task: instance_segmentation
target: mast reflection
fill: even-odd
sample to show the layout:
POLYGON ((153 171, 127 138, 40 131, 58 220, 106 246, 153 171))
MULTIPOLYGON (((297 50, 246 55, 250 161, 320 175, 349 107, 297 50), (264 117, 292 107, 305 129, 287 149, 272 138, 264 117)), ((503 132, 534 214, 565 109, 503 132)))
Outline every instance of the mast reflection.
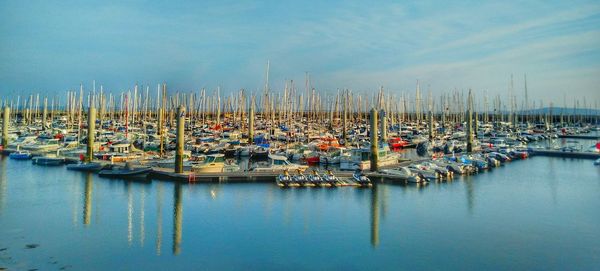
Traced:
POLYGON ((145 236, 145 187, 141 187, 140 200, 140 216, 139 220, 140 224, 140 246, 142 247, 144 246, 145 236))
POLYGON ((131 184, 130 183, 126 183, 128 195, 128 245, 131 246, 133 239, 133 201, 131 184))

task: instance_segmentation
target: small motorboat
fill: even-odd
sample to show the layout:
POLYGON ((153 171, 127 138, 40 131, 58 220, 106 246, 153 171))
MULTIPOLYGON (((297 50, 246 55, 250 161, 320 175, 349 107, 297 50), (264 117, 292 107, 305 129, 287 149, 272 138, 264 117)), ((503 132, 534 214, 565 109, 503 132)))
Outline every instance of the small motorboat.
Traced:
POLYGON ((89 163, 80 163, 67 165, 66 169, 71 170, 78 171, 91 172, 95 172, 99 171, 104 167, 102 164, 98 163, 91 162, 89 163))
POLYGON ((313 174, 308 175, 308 180, 316 186, 327 187, 331 186, 331 184, 327 182, 325 182, 315 169, 314 171, 313 169, 313 174))
POLYGON ((352 176, 354 181, 360 186, 363 187, 368 187, 372 186, 372 183, 370 179, 364 174, 362 170, 359 169, 355 171, 352 176))
POLYGON ((15 160, 28 160, 32 158, 32 156, 30 152, 26 151, 18 151, 9 154, 9 158, 15 160))
POLYGON ((323 182, 329 183, 329 185, 330 187, 339 186, 341 183, 339 179, 333 174, 331 170, 326 170, 328 171, 321 176, 323 182))
POLYGON ((394 149, 403 148, 409 145, 409 142, 404 140, 400 137, 393 137, 395 138, 390 138, 388 141, 390 148, 394 149))
POLYGON ((470 156, 462 156, 460 159, 460 161, 466 164, 469 164, 477 168, 479 170, 477 171, 481 171, 489 169, 489 164, 485 161, 476 157, 470 156))
POLYGON ((600 158, 598 158, 598 159, 594 161, 594 165, 596 165, 596 166, 600 165, 600 158))
POLYGON ((423 167, 419 165, 412 164, 407 167, 410 171, 418 174, 427 180, 430 181, 442 180, 442 177, 440 173, 434 170, 423 167))
POLYGON ((432 162, 439 166, 446 168, 449 171, 453 173, 453 175, 461 175, 468 174, 470 173, 467 165, 453 161, 449 160, 434 160, 432 162))
POLYGON ((449 179, 453 178, 454 174, 451 170, 447 169, 446 167, 440 166, 432 162, 423 161, 420 165, 423 169, 428 170, 433 170, 441 176, 441 178, 448 179, 449 179))
POLYGON ((294 175, 292 178, 292 180, 296 183, 301 186, 310 187, 315 185, 311 182, 309 182, 308 178, 303 173, 304 170, 300 169, 297 169, 298 174, 294 175))
POLYGON ((298 184, 294 182, 292 178, 289 174, 288 170, 284 170, 284 172, 277 177, 277 185, 280 187, 289 187, 298 186, 298 184))
POLYGON ((65 158, 55 157, 39 156, 41 157, 35 157, 32 159, 32 163, 37 165, 50 166, 56 166, 63 165, 65 162, 65 158))
POLYGON ((406 167, 401 167, 397 169, 384 169, 379 171, 379 173, 383 175, 385 178, 394 179, 398 179, 403 180, 407 182, 414 183, 424 183, 428 182, 428 180, 420 174, 412 171, 406 167))
POLYGON ((106 169, 102 170, 97 174, 101 177, 116 178, 128 178, 141 179, 145 179, 152 170, 150 167, 146 167, 134 168, 128 163, 124 168, 118 168, 106 169))
POLYGON ((498 160, 502 163, 508 162, 512 160, 508 155, 497 152, 490 152, 488 155, 498 160))

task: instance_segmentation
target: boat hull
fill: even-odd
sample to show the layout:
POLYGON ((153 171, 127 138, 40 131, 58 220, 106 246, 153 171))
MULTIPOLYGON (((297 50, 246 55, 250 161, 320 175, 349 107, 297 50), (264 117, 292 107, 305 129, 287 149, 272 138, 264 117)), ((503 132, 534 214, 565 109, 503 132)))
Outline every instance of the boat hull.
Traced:
POLYGON ((114 178, 146 178, 151 171, 151 169, 149 168, 143 168, 141 169, 122 169, 114 170, 116 169, 106 170, 101 170, 98 175, 101 177, 114 178))

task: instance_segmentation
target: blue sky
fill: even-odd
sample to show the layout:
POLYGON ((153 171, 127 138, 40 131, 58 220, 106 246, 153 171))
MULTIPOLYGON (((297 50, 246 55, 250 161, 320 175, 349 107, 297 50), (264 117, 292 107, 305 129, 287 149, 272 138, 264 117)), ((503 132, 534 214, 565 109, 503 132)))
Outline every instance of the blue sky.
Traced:
POLYGON ((210 90, 219 86, 226 91, 241 89, 256 90, 263 87, 267 60, 271 62, 270 83, 273 90, 281 90, 286 79, 294 79, 302 88, 305 72, 309 72, 316 89, 334 91, 339 88, 349 88, 355 91, 374 91, 381 86, 392 93, 413 92, 418 79, 424 91, 430 90, 435 94, 445 91, 473 88, 474 92, 505 95, 510 83, 510 75, 514 74, 515 91, 521 94, 523 87, 523 74, 527 73, 529 93, 533 98, 562 104, 563 95, 600 101, 600 4, 596 1, 558 1, 490 2, 472 1, 456 4, 451 1, 420 1, 411 5, 393 1, 370 2, 360 1, 179 1, 172 3, 153 1, 124 1, 107 5, 104 1, 0 1, 0 96, 34 92, 62 93, 70 89, 77 89, 81 81, 88 90, 93 80, 114 92, 131 88, 135 83, 155 85, 165 80, 171 90, 190 91, 205 87, 210 90))

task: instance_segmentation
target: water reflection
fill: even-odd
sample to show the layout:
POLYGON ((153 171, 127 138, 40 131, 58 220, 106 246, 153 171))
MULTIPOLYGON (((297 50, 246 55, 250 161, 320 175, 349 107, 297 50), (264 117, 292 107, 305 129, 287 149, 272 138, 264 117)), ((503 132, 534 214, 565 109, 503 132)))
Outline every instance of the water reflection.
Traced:
POLYGON ((8 182, 8 180, 6 176, 6 171, 7 171, 6 167, 7 159, 4 155, 0 155, 0 213, 2 213, 6 202, 6 198, 7 194, 6 193, 8 182))
POLYGON ((139 218, 140 223, 139 228, 140 226, 140 246, 142 247, 144 246, 145 236, 145 195, 146 191, 145 190, 145 186, 141 186, 140 201, 140 220, 139 218))
POLYGON ((378 196, 379 189, 379 185, 374 185, 371 190, 371 243, 373 247, 375 247, 379 245, 379 194, 378 196))
POLYGON ((474 193, 475 195, 474 186, 474 182, 470 175, 468 175, 464 177, 464 182, 466 186, 467 206, 469 214, 472 215, 474 206, 474 193))
POLYGON ((92 174, 90 173, 86 173, 85 176, 85 186, 83 202, 83 223, 86 227, 90 225, 91 216, 92 212, 92 201, 93 185, 92 174))
POLYGON ((552 200, 554 205, 558 204, 557 203, 557 181, 555 169, 554 164, 555 159, 550 159, 549 162, 550 163, 549 168, 550 175, 549 180, 549 185, 551 190, 552 200))
POLYGON ((127 235, 128 245, 131 246, 133 239, 133 212, 134 210, 133 203, 132 188, 130 183, 126 183, 127 191, 127 204, 128 216, 127 214, 128 220, 128 227, 127 229, 128 233, 127 235))
POLYGON ((176 255, 180 253, 180 246, 182 238, 182 220, 183 216, 182 197, 182 188, 180 183, 176 183, 174 187, 174 194, 173 217, 173 254, 176 255))
POLYGON ((160 181, 157 185, 157 198, 156 196, 157 202, 157 217, 156 222, 157 226, 156 235, 156 241, 155 245, 156 255, 161 255, 162 241, 162 212, 163 190, 163 186, 161 182, 160 181))

